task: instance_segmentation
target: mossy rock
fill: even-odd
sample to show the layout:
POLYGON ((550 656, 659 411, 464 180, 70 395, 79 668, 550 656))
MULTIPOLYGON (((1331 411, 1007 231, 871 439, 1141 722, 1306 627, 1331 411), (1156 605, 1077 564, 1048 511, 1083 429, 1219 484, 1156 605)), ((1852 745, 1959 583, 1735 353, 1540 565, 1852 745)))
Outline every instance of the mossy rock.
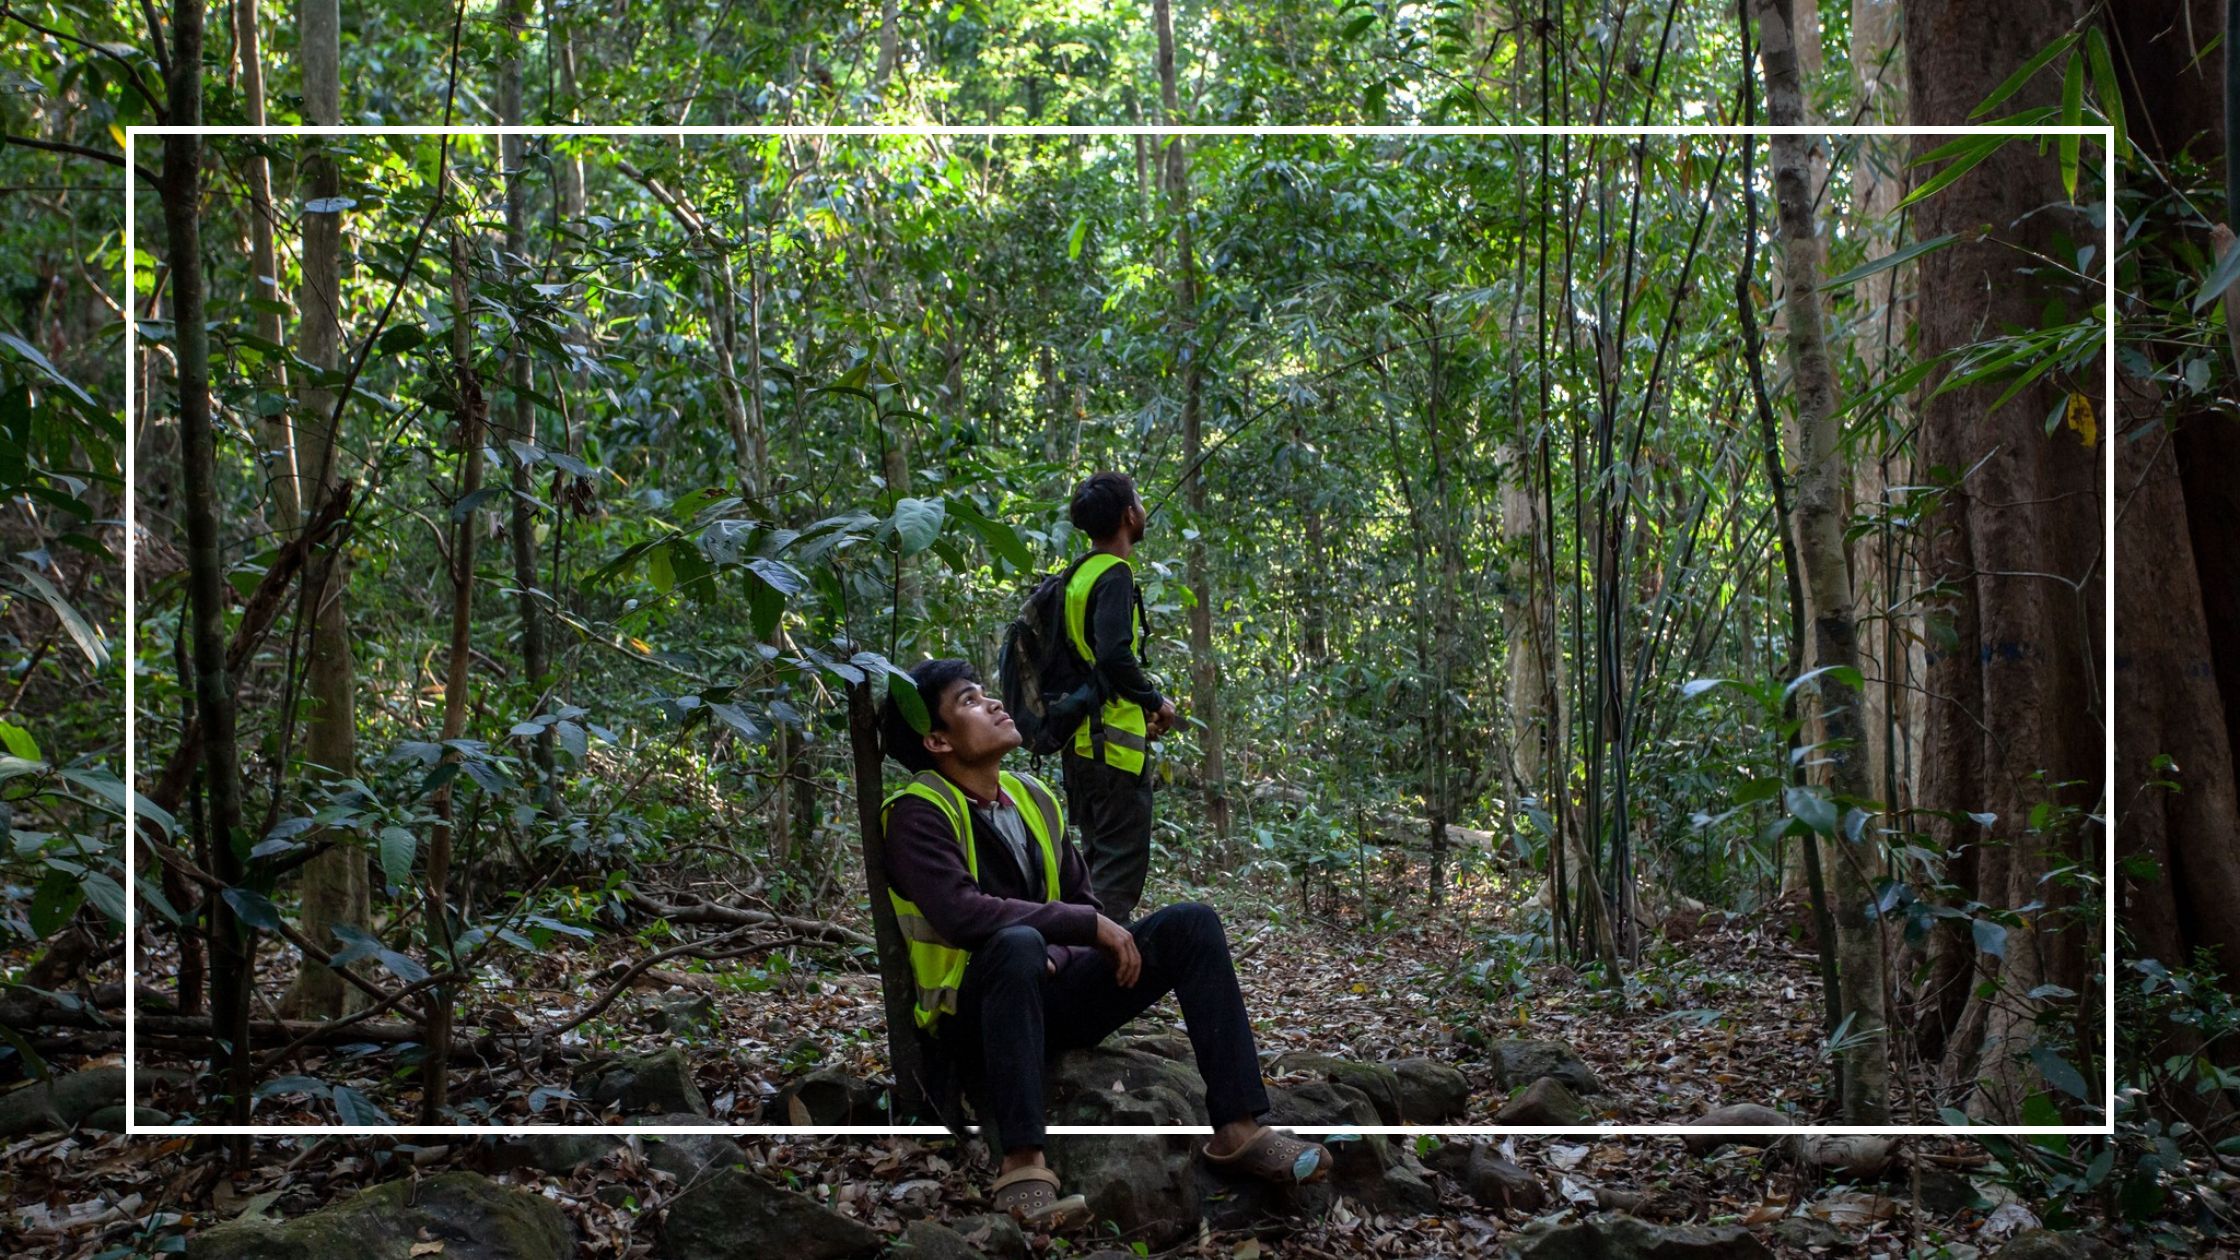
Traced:
POLYGON ((476 1173, 453 1172, 422 1179, 391 1182, 370 1188, 334 1206, 288 1221, 248 1218, 220 1225, 189 1238, 186 1254, 190 1260, 320 1260, 344 1256, 365 1260, 410 1260, 414 1243, 441 1242, 443 1260, 568 1260, 575 1252, 574 1230, 558 1205, 539 1195, 499 1184, 476 1173))
POLYGON ((623 1056, 581 1064, 571 1084, 576 1095, 600 1107, 614 1106, 625 1112, 689 1113, 703 1118, 709 1115, 705 1101, 693 1078, 683 1051, 673 1047, 650 1054, 623 1056))
POLYGON ((782 1188, 752 1172, 737 1168, 710 1169, 672 1202, 662 1229, 661 1254, 672 1260, 833 1260, 877 1254, 886 1244, 883 1236, 863 1225, 831 1211, 805 1194, 782 1188))
POLYGON ((1374 1107, 1379 1125, 1396 1125, 1403 1122, 1403 1088, 1398 1072, 1386 1065, 1355 1062, 1327 1055, 1305 1052, 1288 1052, 1275 1057, 1268 1065, 1269 1074, 1305 1074, 1350 1087, 1360 1092, 1374 1107))

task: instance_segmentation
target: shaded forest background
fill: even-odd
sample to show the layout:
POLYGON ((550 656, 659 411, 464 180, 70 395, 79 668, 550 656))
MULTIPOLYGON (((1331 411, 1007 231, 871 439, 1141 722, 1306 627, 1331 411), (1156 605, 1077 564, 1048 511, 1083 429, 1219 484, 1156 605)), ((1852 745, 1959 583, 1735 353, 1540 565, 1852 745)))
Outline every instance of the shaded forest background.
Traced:
POLYGON ((2036 5, 1995 19, 1960 6, 1423 6, 800 8, 412 7, 265 13, 246 0, 224 10, 11 6, 4 176, 19 215, 0 376, 9 529, 9 1070, 24 1078, 114 1058, 124 954, 137 950, 147 1063, 185 1072, 159 1101, 205 1120, 440 1121, 568 1109, 452 1063, 541 1035, 600 1039, 608 1005, 652 971, 767 991, 790 970, 874 970, 858 806, 877 789, 849 719, 927 652, 982 662, 1030 579, 1079 549, 1062 511, 1074 479, 1116 465, 1144 483, 1153 665, 1189 703, 1164 756, 1155 895, 1216 895, 1279 932, 1433 944, 1485 1020, 1574 986, 1620 1022, 1674 1015, 1748 1035, 1738 1012, 1675 1002, 1693 937, 1758 927, 1812 955, 1789 1003, 1818 1036, 1795 1120, 2091 1122, 2105 1113, 2102 1013, 2119 1013, 2117 1138, 1991 1144, 2006 1182, 2134 1230, 2222 1230, 2232 1154, 2232 1012, 2222 956, 2234 897, 2229 432, 2234 366, 2223 65, 2216 7, 2036 5), (2117 131, 2118 400, 2104 407, 2101 149, 2091 138, 884 136, 142 138, 135 415, 123 416, 121 126, 150 123, 1711 123, 1946 123, 2113 125, 2117 131), (562 1016, 521 1015, 501 991, 572 950, 607 966, 562 1016), (2102 705, 2104 521, 2117 519, 2115 724, 2102 705), (139 780, 126 789, 117 702, 135 677, 139 780), (134 654, 121 651, 121 565, 139 581, 134 654), (129 433, 140 534, 119 527, 129 433), (2100 964, 2111 897, 2120 967, 2100 964), (2111 807, 2122 865, 2099 868, 2111 807))

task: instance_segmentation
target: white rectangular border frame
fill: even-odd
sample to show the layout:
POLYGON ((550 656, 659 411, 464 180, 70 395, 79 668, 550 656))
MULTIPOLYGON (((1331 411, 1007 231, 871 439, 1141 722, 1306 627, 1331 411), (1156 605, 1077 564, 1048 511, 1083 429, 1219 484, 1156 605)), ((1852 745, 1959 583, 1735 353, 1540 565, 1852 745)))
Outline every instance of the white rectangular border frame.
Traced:
MULTIPOLYGON (((462 126, 136 126, 125 129, 125 338, 125 528, 127 551, 124 579, 125 783, 135 789, 136 650, 134 540, 135 361, 136 145, 141 136, 468 135, 698 136, 777 135, 865 136, 899 134, 982 137, 1051 135, 1328 136, 1514 136, 1518 135, 1681 136, 1775 135, 2090 136, 2101 142, 2103 186, 2104 345, 2103 542, 2104 601, 2103 710, 2109 723, 2115 712, 2115 481, 2111 423, 2115 413, 2116 167, 2113 128, 2109 126, 1530 126, 1104 126, 1098 127, 962 126, 462 126)), ((936 1125, 846 1126, 818 1129, 765 1125, 610 1126, 602 1125, 203 1125, 149 1126, 128 1121, 127 1134, 434 1136, 521 1135, 537 1133, 746 1134, 781 1136, 935 1136, 947 1131, 936 1125)), ((1736 1126, 1720 1133, 1767 1136, 1805 1132, 1838 1135, 2113 1135, 2115 1014, 2111 999, 2104 1014, 2105 1101, 2102 1124, 2091 1126, 1828 1125, 1799 1128, 1736 1126)), ((1597 1126, 1427 1126, 1297 1127, 1293 1132, 1452 1136, 1559 1135, 1576 1138, 1701 1135, 1704 1129, 1670 1123, 1597 1126)), ((2116 962, 2114 897, 2109 889, 2115 867, 2115 753, 2112 726, 2105 747, 2101 808, 2104 836, 2105 972, 2112 990, 2116 962)), ((133 950, 125 950, 125 1072, 128 1115, 137 1104, 133 950)), ((1200 1134, 1206 1130, 1185 1126, 1054 1126, 1052 1134, 1200 1134)), ((126 843, 126 942, 135 940, 137 897, 130 836, 126 843)))

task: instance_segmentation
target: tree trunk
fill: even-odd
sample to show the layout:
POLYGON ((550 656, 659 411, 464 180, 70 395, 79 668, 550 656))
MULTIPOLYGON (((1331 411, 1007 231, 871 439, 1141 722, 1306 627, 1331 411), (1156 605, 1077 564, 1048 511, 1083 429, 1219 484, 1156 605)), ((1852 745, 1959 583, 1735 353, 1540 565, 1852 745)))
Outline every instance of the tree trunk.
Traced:
POLYGON ((933 1108, 944 1100, 935 1097, 915 1027, 915 984, 905 943, 888 894, 881 813, 883 790, 882 758, 877 705, 867 681, 849 687, 849 727, 860 842, 882 986, 890 1060, 894 1081, 891 1116, 899 1120, 933 1118, 933 1108))
MULTIPOLYGON (((195 705, 204 726, 204 768, 213 873, 230 887, 240 884, 243 866, 233 842, 242 816, 234 700, 227 667, 225 558, 222 551, 216 444, 210 401, 209 354, 200 225, 202 144, 199 136, 174 134, 163 138, 162 199, 173 306, 188 556, 188 595, 192 623, 195 705)), ((222 1082, 227 1122, 246 1123, 254 1082, 249 1020, 254 983, 250 929, 238 920, 224 896, 205 898, 210 915, 212 1019, 220 1035, 212 1041, 212 1072, 222 1082)), ((183 127, 200 126, 204 13, 200 0, 180 0, 173 8, 168 123, 183 127)))
MULTIPOLYGON (((473 319, 469 290, 469 250, 464 236, 455 233, 451 240, 452 341, 461 468, 457 503, 468 502, 481 486, 486 403, 473 359, 473 319)), ((441 738, 444 743, 459 739, 465 730, 470 659, 476 522, 471 510, 454 520, 450 552, 451 617, 441 738)), ((431 803, 437 819, 429 834, 424 889, 425 937, 432 970, 448 969, 452 946, 447 887, 454 842, 454 794, 449 781, 438 787, 431 803)), ((422 1068, 422 1122, 437 1123, 447 1105, 447 1055, 456 996, 452 983, 430 989, 425 1010, 427 1055, 422 1068)), ((445 763, 457 762, 460 754, 447 748, 445 763)))
MULTIPOLYGON (((1213 600, 1204 538, 1206 498, 1200 460, 1203 454, 1202 409, 1203 353, 1198 324, 1199 294, 1192 236, 1188 157, 1185 138, 1169 134, 1160 138, 1165 146, 1164 167, 1176 249, 1175 320, 1182 377, 1183 459, 1185 503, 1201 535, 1187 546, 1187 583, 1192 596, 1189 624, 1192 665, 1191 707, 1201 724, 1201 774, 1207 814, 1217 840, 1226 841, 1231 823, 1225 784, 1224 727, 1219 705, 1219 674, 1212 639, 1213 600)), ((1170 124, 1180 120, 1170 0, 1153 0, 1164 120, 1170 124)))
MULTIPOLYGON (((1836 386, 1825 338, 1819 283, 1823 256, 1813 208, 1808 136, 1778 133, 1769 140, 1787 297, 1786 341, 1794 393, 1799 462, 1793 522, 1815 667, 1831 670, 1817 678, 1830 781, 1840 818, 1847 822, 1854 808, 1866 814, 1856 838, 1847 840, 1848 826, 1840 825, 1824 851, 1832 854, 1828 896, 1837 937, 1840 994, 1851 1025, 1842 1054, 1842 1116, 1847 1124, 1876 1124, 1888 1119, 1888 1052, 1881 920, 1868 917, 1882 863, 1872 804, 1878 793, 1872 782, 1861 728, 1855 630, 1844 540, 1844 491, 1849 478, 1839 445, 1836 386)), ((1757 8, 1769 114, 1773 126, 1801 126, 1803 111, 1799 71, 1792 43, 1791 0, 1758 0, 1757 8)))
MULTIPOLYGON (((535 533, 534 486, 529 465, 516 453, 510 461, 510 536, 525 682, 534 704, 521 716, 532 717, 543 710, 549 670, 535 533)), ((527 277, 527 238, 526 138, 517 134, 500 137, 504 187, 506 268, 518 283, 527 277)), ((497 96, 501 122, 509 127, 525 124, 520 65, 532 0, 507 0, 502 38, 505 51, 498 68, 497 96)), ((512 439, 534 445, 537 438, 535 409, 530 397, 532 360, 525 337, 509 345, 508 380, 512 387, 510 428, 512 439)), ((554 731, 549 725, 534 739, 532 756, 541 778, 537 793, 551 807, 558 789, 554 777, 554 731)))
MULTIPOLYGON (((1990 812, 1998 820, 1988 828, 1933 819, 1930 830, 1954 858, 1948 876, 1994 907, 2044 903, 2004 939, 2004 957, 1976 952, 1966 931, 1943 931, 1935 938, 1932 982, 1947 985, 1920 1026, 1942 1053, 1942 1082, 1966 1095, 1969 1114, 2013 1123, 2025 1095, 2041 1087, 2026 1057, 2044 1001, 2027 995, 2049 984, 2081 993, 2087 988, 2086 930, 2064 924, 2076 902, 2072 886, 2046 877, 2057 865, 2090 861, 2101 848, 2087 815, 2103 790, 2098 769, 2107 732, 2096 686, 2101 587, 2093 575, 2101 526, 2099 447, 2064 429, 2047 436, 2041 422, 2064 393, 2051 374, 1988 413, 2003 384, 1978 385, 1928 398, 1922 409, 1918 456, 1923 466, 1974 471, 1942 500, 1934 517, 1924 586, 1946 585, 1955 594, 1924 614, 1950 620, 1961 649, 1933 654, 1928 664, 1928 733, 1922 799, 1938 809, 1990 812), (2055 811, 2042 833, 2026 822, 2041 802, 2055 811)), ((1920 355, 1940 356, 1995 329, 2038 326, 2053 283, 2017 262, 2097 232, 2083 216, 2067 211, 2054 157, 2013 142, 1916 210, 1918 237, 1962 233, 1960 242, 1924 257, 1918 271, 1920 355)), ((1913 122, 1929 125, 1958 123, 2050 37, 2082 16, 2077 0, 2021 0, 1996 12, 1953 0, 1909 0, 1904 17, 1913 122)), ((2053 104, 2057 83, 2043 74, 2007 100, 2012 111, 2053 104)), ((2082 389, 2100 380, 2095 366, 2079 374, 2082 389)), ((1916 157, 1939 142, 1916 136, 1916 157)))
MULTIPOLYGON (((304 580, 311 627, 305 685, 309 702, 303 755, 316 774, 337 780, 356 776, 355 670, 346 605, 347 569, 339 539, 310 558, 304 580)), ((305 361, 330 370, 340 365, 341 211, 304 212, 297 351, 305 361)), ((363 850, 345 844, 325 852, 305 866, 301 882, 301 927, 308 939, 327 949, 336 946, 330 930, 336 924, 366 926, 371 920, 370 885, 363 850)), ((313 518, 338 484, 336 394, 308 378, 297 392, 296 456, 303 519, 313 518)), ((339 0, 304 0, 300 12, 300 52, 306 120, 316 126, 340 123, 339 0)), ((281 1004, 282 1013, 293 1018, 334 1018, 362 1008, 365 995, 323 966, 305 959, 281 1004)), ((340 172, 319 138, 307 138, 311 154, 303 161, 301 184, 306 202, 340 196, 340 172)))
MULTIPOLYGON (((1902 441, 1911 428, 1903 400, 1894 398, 1876 430, 1880 436, 1854 469, 1854 503, 1873 506, 1882 527, 1858 542, 1853 551, 1855 620, 1860 627, 1859 664, 1870 683, 1863 697, 1869 778, 1896 819, 1912 800, 1919 745, 1918 712, 1906 687, 1917 684, 1924 670, 1923 646, 1910 598, 1916 588, 1905 555, 1906 540, 1890 521, 1900 504, 1890 501, 1891 488, 1913 485, 1912 461, 1902 441)), ((1898 0, 1851 0, 1851 58, 1862 124, 1893 125, 1906 122, 1904 62, 1896 55, 1898 0)), ((1851 178, 1853 212, 1866 236, 1868 260, 1886 257, 1896 246, 1895 208, 1903 194, 1902 145, 1896 137, 1860 136, 1851 178)), ((1856 289, 1861 317, 1854 343, 1868 382, 1879 380, 1908 339, 1911 305, 1898 297, 1895 272, 1887 270, 1860 281, 1856 289)))
MULTIPOLYGON (((250 194, 248 216, 251 262, 250 296, 275 306, 255 313, 254 323, 259 335, 275 345, 284 345, 286 335, 273 226, 276 220, 269 160, 260 151, 247 154, 245 172, 250 194)), ((301 513, 293 420, 286 410, 278 410, 264 420, 263 431, 266 447, 259 461, 273 496, 280 533, 284 536, 294 533, 301 513)), ((241 69, 240 85, 247 123, 252 127, 266 125, 266 114, 257 0, 234 0, 234 36, 241 69)), ((274 362, 272 370, 277 392, 285 394, 287 374, 284 363, 274 362)))

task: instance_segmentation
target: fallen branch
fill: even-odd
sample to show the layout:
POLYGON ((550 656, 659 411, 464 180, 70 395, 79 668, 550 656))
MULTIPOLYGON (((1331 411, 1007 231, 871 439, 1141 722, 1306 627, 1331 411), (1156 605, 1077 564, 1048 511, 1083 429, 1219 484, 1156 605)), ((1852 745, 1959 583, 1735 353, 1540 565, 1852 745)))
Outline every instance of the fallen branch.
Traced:
POLYGON ((859 931, 833 922, 782 915, 770 912, 729 906, 702 900, 686 905, 672 904, 656 899, 634 885, 626 883, 621 887, 624 895, 654 917, 674 923, 744 927, 783 928, 800 936, 835 944, 868 949, 874 948, 873 939, 859 931))

